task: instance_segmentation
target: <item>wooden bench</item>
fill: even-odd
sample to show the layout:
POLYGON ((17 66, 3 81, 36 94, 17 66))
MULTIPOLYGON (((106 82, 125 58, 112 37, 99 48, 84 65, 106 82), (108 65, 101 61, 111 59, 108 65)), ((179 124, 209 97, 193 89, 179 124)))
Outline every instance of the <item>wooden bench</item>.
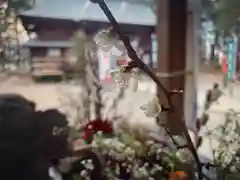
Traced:
POLYGON ((46 76, 59 76, 63 77, 64 75, 63 66, 63 62, 62 58, 48 57, 41 57, 36 58, 36 57, 32 59, 32 63, 31 68, 32 76, 35 78, 40 78, 46 76))

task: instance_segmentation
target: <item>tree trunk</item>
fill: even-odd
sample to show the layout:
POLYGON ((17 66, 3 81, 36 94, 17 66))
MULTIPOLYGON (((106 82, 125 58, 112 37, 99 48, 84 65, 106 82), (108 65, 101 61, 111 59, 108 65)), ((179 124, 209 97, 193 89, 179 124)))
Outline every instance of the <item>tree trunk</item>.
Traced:
MULTIPOLYGON (((91 90, 89 80, 90 82, 88 74, 87 67, 85 67, 85 73, 84 82, 83 84, 85 85, 86 97, 85 99, 84 97, 84 119, 86 120, 90 120, 91 116, 90 110, 91 104, 90 98, 91 94, 91 90)), ((85 65, 88 66, 89 66, 89 64, 85 65)))
POLYGON ((99 63, 98 60, 92 68, 93 68, 93 73, 97 80, 97 82, 95 81, 93 81, 93 87, 94 91, 93 89, 94 97, 97 99, 94 99, 94 103, 95 113, 96 118, 97 118, 101 119, 102 115, 101 117, 102 102, 102 98, 101 94, 102 88, 100 84, 99 75, 99 63))
POLYGON ((101 95, 102 91, 102 87, 100 83, 99 76, 99 63, 97 55, 97 49, 94 47, 91 48, 93 49, 88 49, 88 58, 89 68, 88 72, 89 80, 91 84, 90 86, 91 90, 91 94, 93 102, 94 108, 94 112, 95 118, 100 118, 100 120, 102 116, 101 112, 102 106, 102 97, 101 95))

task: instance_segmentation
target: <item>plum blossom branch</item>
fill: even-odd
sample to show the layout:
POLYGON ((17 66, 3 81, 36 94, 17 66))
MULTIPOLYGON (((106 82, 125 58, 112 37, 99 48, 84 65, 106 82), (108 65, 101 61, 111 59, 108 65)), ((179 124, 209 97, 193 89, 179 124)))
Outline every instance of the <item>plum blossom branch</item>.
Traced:
POLYGON ((166 97, 168 100, 168 104, 171 109, 174 109, 174 107, 171 100, 170 99, 172 94, 168 93, 168 91, 162 84, 159 79, 151 70, 143 61, 141 61, 136 52, 131 45, 129 37, 125 36, 122 32, 121 28, 116 20, 113 16, 109 9, 103 0, 91 0, 91 2, 96 3, 98 3, 100 7, 103 11, 111 23, 113 28, 113 29, 119 37, 119 38, 123 43, 126 48, 128 56, 132 61, 129 62, 128 65, 123 68, 122 67, 122 71, 130 71, 134 68, 138 68, 144 71, 157 85, 164 93, 166 97))
MULTIPOLYGON (((121 69, 124 73, 130 71, 135 68, 138 68, 144 71, 157 85, 163 92, 165 94, 166 98, 168 101, 168 105, 170 110, 176 111, 176 109, 172 101, 172 96, 173 94, 168 91, 163 85, 157 76, 152 71, 138 56, 136 52, 131 45, 129 37, 125 36, 122 31, 120 26, 112 14, 108 7, 104 1, 105 0, 90 0, 91 2, 96 3, 99 5, 102 10, 109 20, 112 25, 113 29, 117 35, 118 35, 120 40, 122 40, 123 43, 127 50, 127 53, 129 57, 132 61, 129 62, 127 66, 126 66, 121 69)), ((203 178, 202 170, 202 166, 195 148, 189 134, 185 125, 183 121, 183 132, 188 142, 189 149, 192 153, 197 165, 198 170, 199 180, 202 180, 203 178)))

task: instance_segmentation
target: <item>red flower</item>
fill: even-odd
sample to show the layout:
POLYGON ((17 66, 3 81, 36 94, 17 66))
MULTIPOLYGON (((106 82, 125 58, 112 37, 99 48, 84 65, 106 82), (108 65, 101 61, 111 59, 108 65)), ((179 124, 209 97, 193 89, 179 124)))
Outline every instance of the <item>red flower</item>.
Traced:
POLYGON ((108 134, 112 134, 113 132, 113 128, 112 123, 106 120, 97 119, 92 121, 91 121, 86 124, 84 128, 84 137, 83 137, 86 142, 87 140, 88 144, 90 140, 91 141, 92 136, 98 132, 100 131, 104 133, 103 134, 107 135, 108 134))

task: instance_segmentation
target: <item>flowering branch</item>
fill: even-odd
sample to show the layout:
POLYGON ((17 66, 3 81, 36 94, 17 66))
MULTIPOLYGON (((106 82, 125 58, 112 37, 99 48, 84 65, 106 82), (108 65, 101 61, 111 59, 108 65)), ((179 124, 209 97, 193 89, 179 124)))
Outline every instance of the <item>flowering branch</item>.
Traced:
MULTIPOLYGON (((174 138, 171 134, 169 130, 166 126, 165 124, 159 124, 163 127, 164 127, 165 130, 168 135, 172 141, 173 143, 176 147, 178 149, 188 148, 188 146, 186 145, 180 146, 179 144, 174 138)), ((159 117, 155 118, 158 119, 158 118, 159 117)))
MULTIPOLYGON (((127 50, 127 53, 129 57, 132 61, 125 67, 124 67, 123 71, 130 71, 134 68, 138 68, 144 71, 157 85, 163 92, 165 95, 167 100, 168 100, 169 110, 173 111, 177 111, 173 104, 171 97, 172 97, 172 93, 168 93, 170 92, 164 87, 159 79, 147 65, 140 59, 135 51, 132 46, 128 37, 123 34, 120 26, 112 14, 108 7, 104 1, 105 0, 90 0, 91 2, 96 3, 98 4, 109 20, 112 25, 113 29, 122 41, 127 50)), ((185 125, 183 121, 183 132, 188 142, 188 147, 189 149, 192 153, 195 160, 197 164, 198 172, 199 176, 199 180, 203 179, 202 172, 202 168, 201 163, 198 156, 195 148, 189 134, 185 125)), ((168 109, 168 108, 164 107, 162 108, 167 109, 168 109)))
POLYGON ((125 68, 124 66, 124 70, 125 72, 130 71, 134 68, 138 68, 144 71, 157 85, 164 93, 165 94, 169 104, 168 104, 171 109, 174 109, 174 107, 171 100, 170 99, 172 94, 170 94, 168 90, 163 86, 159 79, 151 70, 143 61, 141 61, 136 52, 133 48, 130 42, 129 37, 125 36, 122 32, 121 28, 116 20, 113 16, 106 4, 103 0, 91 0, 91 2, 96 3, 98 3, 100 7, 103 11, 111 23, 113 28, 113 29, 119 37, 119 38, 123 43, 127 50, 127 53, 129 57, 132 61, 131 60, 125 68))

